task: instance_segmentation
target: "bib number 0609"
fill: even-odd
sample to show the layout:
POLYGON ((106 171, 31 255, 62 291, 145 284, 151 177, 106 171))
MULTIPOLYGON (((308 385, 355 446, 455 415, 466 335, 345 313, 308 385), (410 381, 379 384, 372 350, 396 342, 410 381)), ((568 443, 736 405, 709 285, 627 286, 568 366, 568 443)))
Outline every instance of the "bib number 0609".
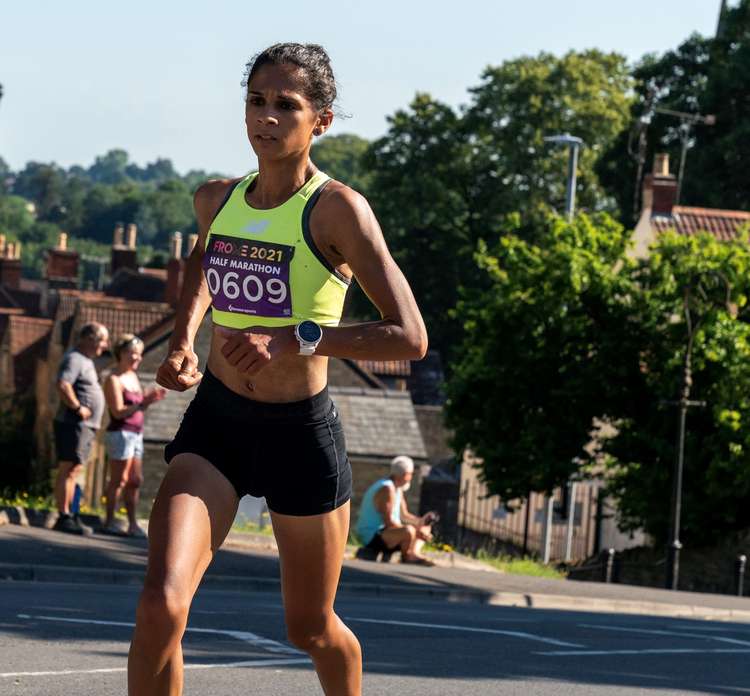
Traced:
POLYGON ((206 273, 206 279, 212 295, 218 295, 221 291, 230 300, 237 299, 241 293, 248 302, 258 302, 264 295, 264 290, 267 295, 267 300, 274 304, 280 304, 287 299, 287 288, 285 283, 277 278, 266 279, 265 286, 261 279, 249 273, 240 283, 238 273, 231 271, 224 274, 223 280, 215 269, 211 268, 206 273))

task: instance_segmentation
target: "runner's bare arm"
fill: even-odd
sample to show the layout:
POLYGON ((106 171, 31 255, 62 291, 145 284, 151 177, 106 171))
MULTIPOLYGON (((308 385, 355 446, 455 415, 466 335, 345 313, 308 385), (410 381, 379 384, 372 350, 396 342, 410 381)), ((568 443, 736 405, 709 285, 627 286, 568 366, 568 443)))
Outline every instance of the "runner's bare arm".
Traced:
POLYGON ((214 217, 230 188, 237 180, 214 180, 203 184, 194 194, 194 207, 198 224, 198 240, 186 262, 183 278, 183 285, 176 313, 175 327, 170 340, 167 357, 158 370, 156 380, 160 385, 172 390, 183 391, 197 384, 203 376, 198 370, 198 359, 193 349, 195 336, 211 301, 202 268, 203 253, 209 228, 214 217))
POLYGON ((379 225, 367 201, 362 195, 343 185, 338 185, 325 199, 320 201, 319 217, 312 222, 329 231, 331 243, 345 260, 362 288, 380 312, 382 320, 350 326, 324 329, 322 340, 315 353, 334 357, 344 357, 368 359, 421 359, 427 351, 427 335, 424 323, 408 282, 390 254, 379 225))

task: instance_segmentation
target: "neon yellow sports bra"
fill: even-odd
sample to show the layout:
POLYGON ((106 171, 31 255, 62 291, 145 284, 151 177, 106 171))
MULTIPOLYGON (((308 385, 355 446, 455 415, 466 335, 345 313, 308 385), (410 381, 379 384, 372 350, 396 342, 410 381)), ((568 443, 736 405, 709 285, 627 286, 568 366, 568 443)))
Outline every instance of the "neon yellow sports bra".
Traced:
POLYGON ((255 325, 268 326, 285 326, 309 319, 322 325, 335 326, 339 323, 349 282, 331 266, 314 243, 309 228, 310 213, 322 190, 331 178, 319 171, 284 203, 273 209, 254 209, 246 202, 245 193, 257 176, 255 172, 237 182, 218 211, 208 231, 203 261, 204 272, 212 299, 212 315, 214 323, 240 329, 255 325))

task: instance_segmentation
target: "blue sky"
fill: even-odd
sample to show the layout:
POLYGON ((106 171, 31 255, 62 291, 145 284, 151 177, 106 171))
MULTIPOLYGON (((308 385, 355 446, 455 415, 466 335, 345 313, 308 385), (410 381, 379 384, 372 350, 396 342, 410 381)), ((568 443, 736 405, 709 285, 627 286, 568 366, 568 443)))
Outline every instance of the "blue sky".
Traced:
POLYGON ((160 157, 170 158, 181 173, 196 168, 236 175, 251 169, 255 161, 244 135, 241 81, 244 64, 250 55, 279 40, 323 43, 331 55, 341 92, 340 107, 352 117, 335 122, 332 133, 353 132, 371 139, 386 132, 386 116, 408 104, 416 91, 425 91, 454 106, 466 102, 466 88, 478 83, 483 68, 517 56, 595 47, 622 53, 633 62, 648 52, 660 52, 674 47, 694 32, 710 36, 715 30, 720 0, 453 0, 379 0, 375 2, 287 2, 135 0, 119 3, 77 0, 5 3, 0 21, 0 81, 5 93, 0 105, 0 156, 16 170, 30 160, 89 166, 96 155, 121 146, 141 165, 160 157))

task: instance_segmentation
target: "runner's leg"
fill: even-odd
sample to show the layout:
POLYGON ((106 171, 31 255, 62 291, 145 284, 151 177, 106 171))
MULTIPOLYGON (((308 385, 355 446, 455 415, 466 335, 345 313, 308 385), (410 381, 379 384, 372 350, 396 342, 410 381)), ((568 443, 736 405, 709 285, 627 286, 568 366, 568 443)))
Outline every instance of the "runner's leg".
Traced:
POLYGON ((324 692, 328 696, 360 696, 362 665, 361 648, 355 636, 334 612, 333 606, 349 529, 350 506, 348 502, 331 512, 312 516, 289 516, 271 512, 272 523, 280 555, 282 589, 288 638, 295 646, 310 653, 324 692))
POLYGON ((177 696, 182 693, 183 673, 181 641, 187 621, 190 604, 205 570, 230 529, 239 502, 235 490, 226 478, 205 459, 195 454, 180 454, 172 460, 156 498, 149 523, 149 558, 145 582, 137 610, 136 625, 130 651, 128 667, 129 696, 177 696))

